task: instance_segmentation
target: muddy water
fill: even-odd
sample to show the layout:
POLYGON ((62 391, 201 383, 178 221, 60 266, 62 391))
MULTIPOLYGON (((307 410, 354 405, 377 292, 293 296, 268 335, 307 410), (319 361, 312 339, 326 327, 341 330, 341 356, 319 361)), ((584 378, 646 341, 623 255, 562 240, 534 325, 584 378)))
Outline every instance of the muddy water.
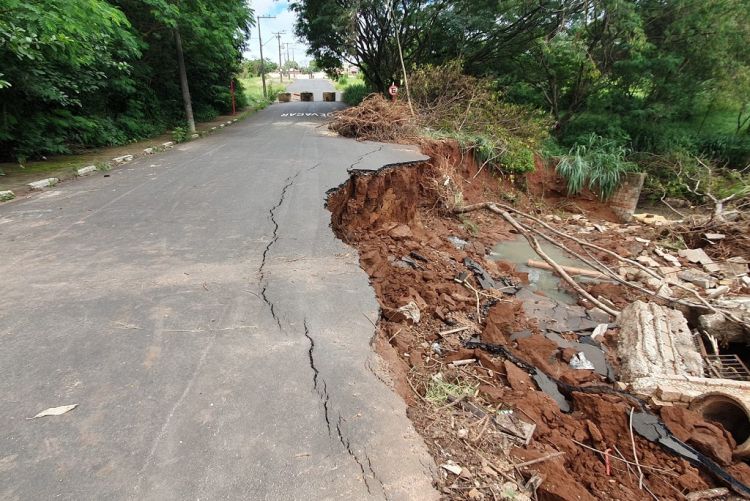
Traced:
MULTIPOLYGON (((528 273, 530 287, 533 291, 542 293, 547 297, 564 304, 574 305, 578 299, 560 287, 561 283, 560 279, 551 271, 528 267, 527 263, 530 258, 541 262, 540 257, 533 251, 525 239, 516 239, 500 242, 494 246, 489 256, 493 260, 510 262, 516 265, 517 271, 528 273)), ((541 246, 545 253, 560 265, 565 266, 588 268, 583 262, 569 255, 557 247, 540 241, 541 246)), ((576 279, 583 282, 596 280, 585 277, 576 277, 576 279)))

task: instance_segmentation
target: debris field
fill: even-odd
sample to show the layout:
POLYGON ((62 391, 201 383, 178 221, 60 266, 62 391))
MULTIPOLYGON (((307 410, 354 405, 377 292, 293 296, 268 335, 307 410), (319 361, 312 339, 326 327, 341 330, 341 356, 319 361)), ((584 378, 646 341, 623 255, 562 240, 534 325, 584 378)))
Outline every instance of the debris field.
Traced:
POLYGON ((336 235, 359 250, 361 267, 368 273, 382 310, 374 347, 391 368, 393 387, 408 403, 410 417, 435 457, 437 486, 446 499, 552 499, 557 500, 632 499, 726 499, 750 494, 750 472, 743 443, 750 437, 749 376, 745 364, 750 308, 746 219, 718 225, 697 221, 674 223, 657 216, 640 215, 622 223, 609 206, 585 194, 571 200, 551 169, 543 165, 523 179, 501 177, 482 168, 453 141, 428 141, 421 146, 432 161, 422 164, 387 168, 375 173, 353 172, 349 181, 328 196, 336 235), (556 290, 541 285, 540 274, 555 278, 556 290), (524 252, 505 253, 506 244, 527 246, 524 252))

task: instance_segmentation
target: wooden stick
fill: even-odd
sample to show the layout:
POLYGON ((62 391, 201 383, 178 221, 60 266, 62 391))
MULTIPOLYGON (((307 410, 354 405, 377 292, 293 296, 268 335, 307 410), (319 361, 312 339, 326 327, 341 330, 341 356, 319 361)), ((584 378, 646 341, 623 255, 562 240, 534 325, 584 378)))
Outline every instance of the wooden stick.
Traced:
POLYGON ((563 456, 566 452, 555 452, 545 456, 528 461, 520 463, 515 464, 513 468, 519 468, 529 466, 549 460, 558 457, 563 456))
MULTIPOLYGON (((561 268, 571 275, 578 275, 602 279, 607 279, 610 278, 606 275, 597 271, 580 268, 576 267, 560 265, 561 268)), ((527 266, 546 270, 554 270, 548 263, 529 259, 527 262, 527 266)))
POLYGON ((536 238, 517 222, 507 211, 503 211, 501 214, 508 222, 526 238, 532 248, 542 259, 548 263, 559 276, 573 288, 576 292, 596 306, 607 313, 616 317, 620 312, 604 304, 595 298, 584 289, 564 270, 542 250, 536 238))

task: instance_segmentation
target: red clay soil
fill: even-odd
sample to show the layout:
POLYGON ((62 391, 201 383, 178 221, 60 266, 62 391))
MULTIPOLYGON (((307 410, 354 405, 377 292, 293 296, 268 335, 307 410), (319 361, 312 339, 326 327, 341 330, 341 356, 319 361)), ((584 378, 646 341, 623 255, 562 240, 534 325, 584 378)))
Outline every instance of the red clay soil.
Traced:
MULTIPOLYGON (((368 273, 383 311, 374 345, 392 369, 395 388, 409 404, 409 414, 440 465, 451 459, 464 469, 459 476, 442 470, 438 485, 446 499, 493 499, 511 474, 520 485, 536 473, 543 479, 537 491, 538 500, 653 499, 652 495, 639 487, 628 423, 631 402, 622 395, 573 392, 570 413, 563 413, 553 399, 538 389, 526 371, 499 356, 463 347, 463 341, 475 336, 488 343, 502 345, 521 360, 562 381, 577 386, 608 384, 593 371, 572 369, 569 365, 570 350, 562 350, 540 333, 536 319, 527 317, 520 302, 507 295, 481 296, 478 313, 476 293, 453 279, 466 269, 462 262, 466 256, 481 264, 495 279, 511 284, 523 283, 526 278, 508 263, 490 261, 485 255, 496 242, 515 237, 509 225, 497 216, 478 210, 459 219, 445 208, 450 205, 443 188, 452 182, 463 193, 463 204, 494 201, 539 208, 539 202, 514 187, 510 179, 499 180, 486 169, 481 171, 454 143, 433 143, 422 146, 433 161, 415 166, 386 169, 372 175, 355 175, 329 198, 333 227, 339 237, 359 250, 361 266, 368 273), (537 425, 531 441, 526 447, 510 441, 460 405, 437 405, 425 399, 426 393, 438 373, 445 382, 470 384, 477 388, 476 395, 465 399, 486 410, 513 409, 515 415, 537 425), (411 301, 418 306, 422 319, 415 324, 398 309, 411 301), (565 454, 524 468, 513 469, 513 465, 558 451, 565 454), (454 235, 470 243, 461 251, 446 239, 454 235), (510 334, 528 330, 532 335, 510 342, 510 334), (459 325, 469 329, 442 336, 438 333, 459 325), (453 367, 449 362, 474 358, 477 362, 453 367), (608 476, 603 452, 608 449, 611 470, 608 476)), ((683 499, 684 494, 716 486, 714 479, 636 434, 635 445, 644 476, 644 486, 660 499, 683 499)), ((730 435, 718 425, 706 422, 685 409, 663 408, 662 417, 675 434, 717 460, 744 481, 750 483, 747 464, 733 462, 729 452, 734 445, 730 435)), ((599 291, 620 306, 630 301, 629 293, 615 285, 599 286, 599 291)), ((593 216, 586 208, 596 201, 574 201, 591 220, 608 212, 599 205, 593 216)), ((551 189, 549 176, 537 174, 526 186, 544 185, 547 194, 551 189)), ((563 198, 551 201, 559 206, 563 198)))

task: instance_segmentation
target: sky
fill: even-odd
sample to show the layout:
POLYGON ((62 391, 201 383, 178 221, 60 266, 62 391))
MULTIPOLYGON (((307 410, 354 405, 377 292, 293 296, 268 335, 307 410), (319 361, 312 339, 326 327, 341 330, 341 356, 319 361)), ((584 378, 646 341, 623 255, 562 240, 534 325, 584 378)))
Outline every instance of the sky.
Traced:
MULTIPOLYGON (((283 61, 287 60, 285 43, 289 43, 289 57, 305 67, 311 58, 306 53, 307 46, 294 36, 294 24, 297 16, 289 9, 289 0, 247 0, 257 16, 275 16, 275 19, 260 19, 262 34, 264 44, 263 48, 264 56, 278 63, 278 41, 273 33, 284 32, 281 36, 283 61)), ((259 48, 258 31, 257 26, 251 29, 251 37, 247 43, 248 47, 244 54, 245 58, 251 59, 259 58, 259 48)))

